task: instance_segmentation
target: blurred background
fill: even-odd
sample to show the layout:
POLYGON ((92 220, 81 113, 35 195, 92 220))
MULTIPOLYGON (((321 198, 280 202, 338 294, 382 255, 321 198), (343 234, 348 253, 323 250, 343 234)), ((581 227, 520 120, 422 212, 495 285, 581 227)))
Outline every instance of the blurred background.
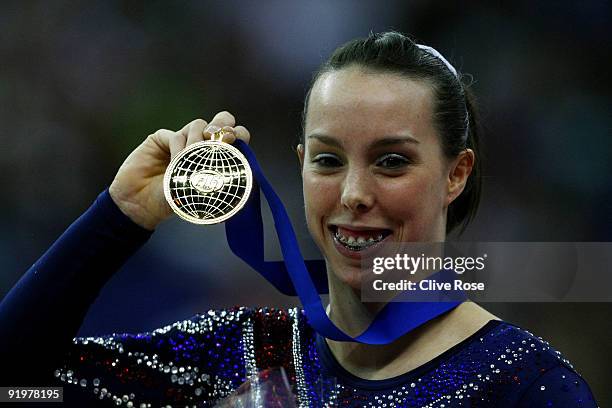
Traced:
MULTIPOLYGON (((610 113, 611 80, 611 2, 601 1, 575 2, 469 2, 469 6, 456 6, 455 2, 397 1, 251 1, 146 2, 132 1, 76 2, 60 1, 0 2, 0 175, 2 182, 0 249, 0 299, 75 218, 107 187, 124 158, 149 134, 160 128, 178 129, 196 117, 208 120, 219 110, 228 110, 252 132, 252 145, 265 172, 288 208, 307 259, 320 257, 305 228, 299 169, 293 149, 299 133, 303 98, 313 71, 339 44, 372 31, 400 30, 441 51, 461 72, 473 74, 486 129, 483 202, 477 218, 460 239, 479 241, 612 241, 612 117, 610 113)), ((105 286, 81 328, 80 335, 146 331, 209 309, 237 305, 293 305, 297 300, 283 297, 232 254, 226 243, 223 226, 199 227, 173 219, 161 225, 148 243, 105 286)), ((568 358, 591 385, 601 407, 612 405, 609 389, 611 374, 611 305, 603 303, 495 304, 484 305, 492 312, 547 339, 568 358)), ((281 259, 268 212, 266 250, 269 259, 281 259)))

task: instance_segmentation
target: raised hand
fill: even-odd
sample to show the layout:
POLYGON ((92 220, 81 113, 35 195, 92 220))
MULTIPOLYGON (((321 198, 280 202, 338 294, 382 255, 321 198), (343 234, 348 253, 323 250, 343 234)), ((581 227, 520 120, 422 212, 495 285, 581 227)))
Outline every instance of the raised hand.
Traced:
POLYGON ((232 143, 238 138, 248 143, 250 139, 250 132, 244 126, 235 126, 235 117, 228 112, 224 111, 219 113, 208 123, 202 119, 196 119, 186 125, 179 131, 161 129, 148 136, 127 158, 118 171, 109 189, 110 195, 121 211, 137 224, 147 229, 152 230, 162 221, 171 215, 172 211, 164 196, 163 187, 163 180, 165 171, 171 159, 188 145, 204 140, 209 139, 212 134, 221 129, 227 130, 223 135, 223 141, 232 143))

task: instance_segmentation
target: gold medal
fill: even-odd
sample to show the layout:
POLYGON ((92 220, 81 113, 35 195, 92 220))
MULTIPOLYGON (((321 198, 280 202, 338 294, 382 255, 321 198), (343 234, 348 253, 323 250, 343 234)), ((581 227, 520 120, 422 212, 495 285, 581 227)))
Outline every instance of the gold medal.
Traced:
POLYGON ((241 209, 248 199, 252 186, 252 171, 246 158, 236 147, 221 141, 225 131, 221 130, 211 135, 211 139, 190 145, 173 158, 166 170, 163 183, 165 198, 174 212, 185 220, 197 224, 215 224, 225 221, 241 209))

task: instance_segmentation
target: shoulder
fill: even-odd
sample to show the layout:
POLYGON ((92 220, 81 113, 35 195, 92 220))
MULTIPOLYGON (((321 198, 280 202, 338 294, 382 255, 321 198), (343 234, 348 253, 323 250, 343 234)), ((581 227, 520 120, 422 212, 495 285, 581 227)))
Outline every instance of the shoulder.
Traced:
POLYGON ((580 406, 589 407, 596 406, 593 396, 587 383, 577 372, 568 359, 547 341, 525 329, 504 321, 491 322, 495 327, 484 335, 477 338, 472 350, 486 362, 483 368, 486 372, 485 378, 489 380, 486 386, 497 389, 502 394, 512 395, 511 399, 519 406, 560 406, 580 406), (569 405, 561 405, 562 401, 569 402, 569 405))
POLYGON ((248 342, 252 339, 253 327, 262 309, 243 307, 234 307, 226 309, 211 310, 184 320, 177 321, 151 331, 139 333, 114 333, 106 335, 74 338, 71 345, 62 362, 50 376, 54 376, 59 385, 65 386, 68 394, 81 398, 86 395, 97 400, 109 400, 114 403, 129 402, 136 406, 141 403, 170 404, 180 402, 217 399, 223 397, 236 388, 245 380, 245 352, 250 349, 248 342))
POLYGON ((184 359, 198 359, 193 353, 195 343, 201 350, 213 345, 218 348, 223 344, 230 345, 242 340, 243 335, 252 334, 259 341, 277 341, 291 333, 294 323, 303 322, 303 312, 297 308, 286 309, 263 307, 242 307, 236 306, 231 308, 210 310, 204 313, 195 315, 187 319, 174 322, 151 331, 138 333, 115 333, 99 336, 77 337, 72 340, 73 346, 70 354, 79 354, 79 350, 86 350, 99 352, 106 351, 111 354, 124 355, 130 357, 153 352, 158 356, 170 358, 174 361, 180 361, 184 359))
POLYGON ((105 350, 132 357, 136 351, 150 351, 154 348, 158 352, 175 354, 181 350, 186 349, 186 345, 191 341, 201 342, 219 335, 224 339, 232 338, 232 334, 237 334, 244 323, 252 314, 254 310, 244 307, 236 307, 228 309, 212 310, 202 314, 196 314, 188 319, 177 321, 150 331, 137 333, 115 333, 99 336, 77 337, 73 339, 73 351, 79 349, 105 350))
POLYGON ((560 407, 596 407, 597 404, 588 384, 575 370, 563 365, 559 365, 544 372, 534 380, 521 395, 517 406, 522 408, 543 406, 560 407))
POLYGON ((489 349, 493 350, 497 356, 497 360, 501 364, 505 363, 509 366, 517 362, 519 366, 532 365, 540 373, 546 371, 547 367, 555 367, 559 365, 564 366, 571 370, 574 369, 570 361, 563 356, 561 352, 555 349, 549 342, 527 330, 516 325, 505 321, 498 321, 494 323, 497 327, 488 333, 486 337, 479 340, 488 345, 489 349))

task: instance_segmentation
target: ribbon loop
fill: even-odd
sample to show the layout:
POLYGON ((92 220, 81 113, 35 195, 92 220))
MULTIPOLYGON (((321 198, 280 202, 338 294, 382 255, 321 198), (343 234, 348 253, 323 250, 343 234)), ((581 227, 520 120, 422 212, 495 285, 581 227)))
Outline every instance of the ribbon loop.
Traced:
MULTIPOLYGON (((337 327, 328 317, 319 295, 328 292, 325 262, 321 260, 304 261, 291 223, 282 202, 264 175, 251 149, 241 140, 237 140, 233 143, 246 157, 252 169, 255 180, 250 198, 242 210, 225 222, 227 241, 232 251, 259 273, 283 294, 299 297, 310 325, 321 335, 336 341, 349 341, 370 344, 388 344, 426 322, 454 308, 467 298, 462 292, 453 291, 447 301, 390 302, 386 304, 366 330, 356 337, 349 336, 337 327), (264 261, 264 245, 263 222, 261 216, 260 188, 271 210, 284 261, 264 261)), ((443 270, 437 273, 437 280, 448 280, 452 271, 443 270)))

